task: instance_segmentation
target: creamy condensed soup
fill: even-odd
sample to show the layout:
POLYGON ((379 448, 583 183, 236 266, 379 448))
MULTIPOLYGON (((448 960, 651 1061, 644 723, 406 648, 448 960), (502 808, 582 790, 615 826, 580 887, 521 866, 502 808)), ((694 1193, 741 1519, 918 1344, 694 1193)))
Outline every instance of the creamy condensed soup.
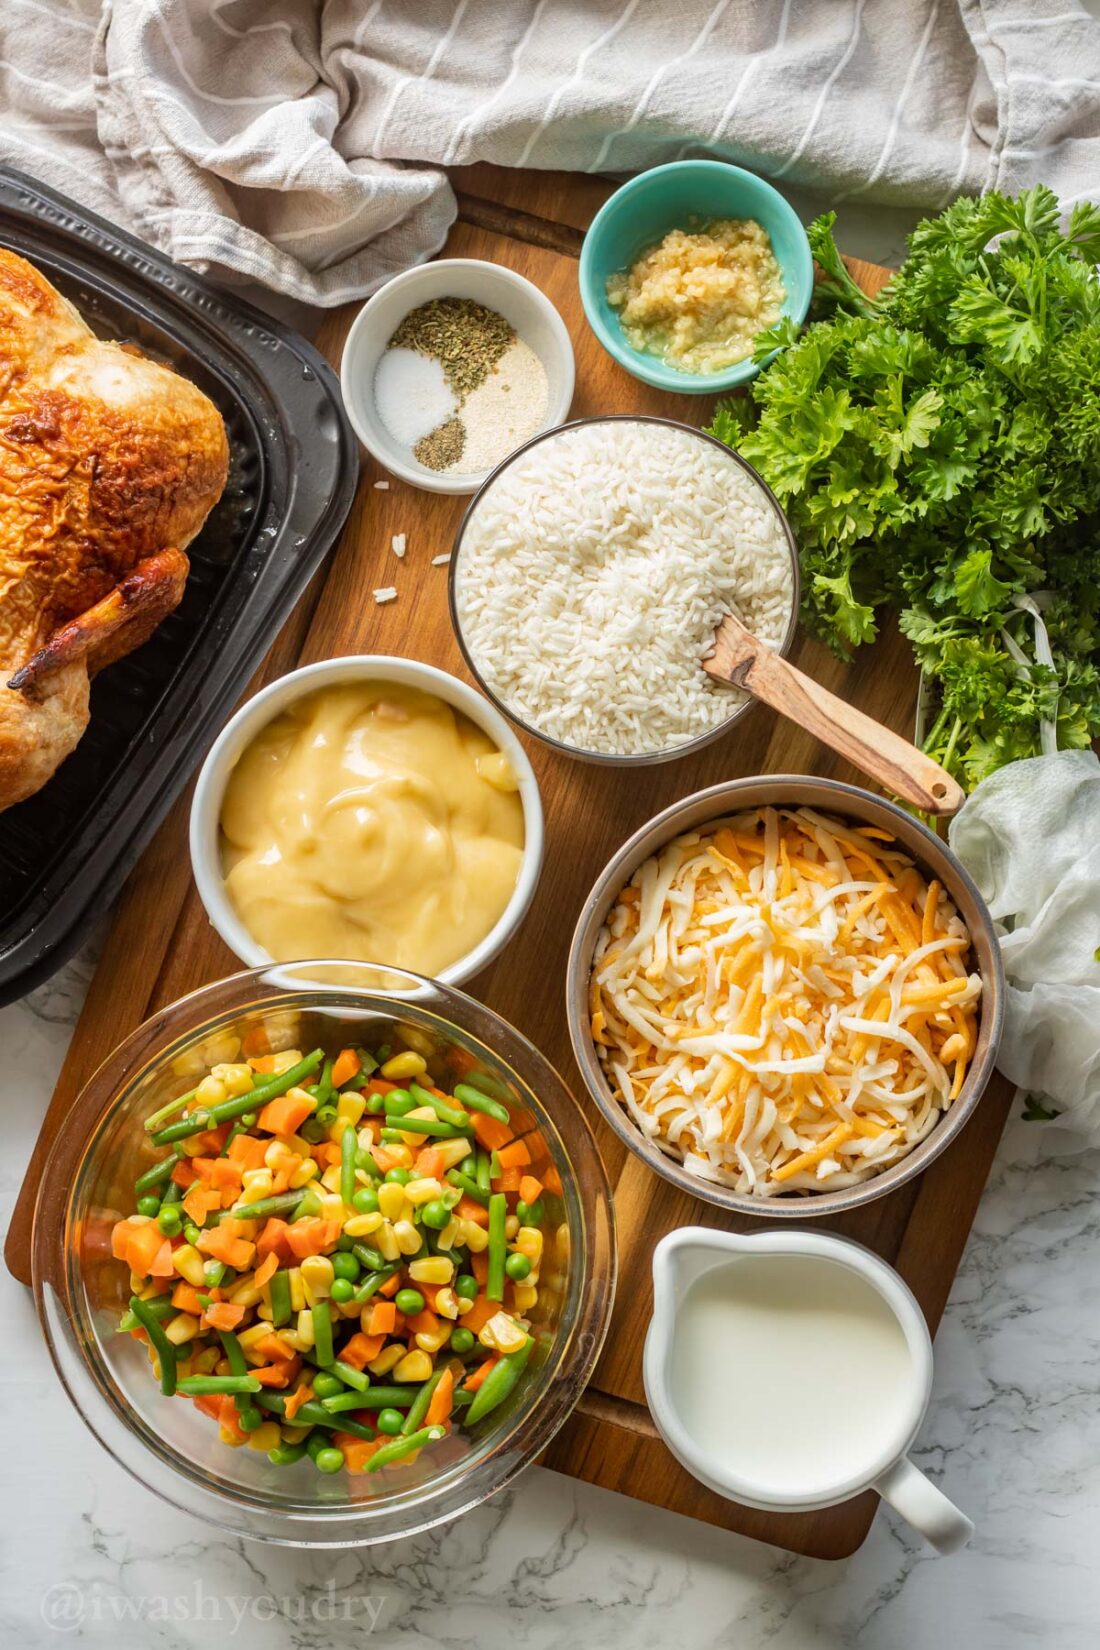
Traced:
POLYGON ((434 976, 473 949, 494 928, 515 889, 525 846, 523 812, 512 767, 486 734, 447 703, 420 690, 379 681, 320 688, 281 713, 248 746, 231 774, 221 813, 221 849, 227 892, 249 932, 277 962, 328 956, 382 962, 434 976))

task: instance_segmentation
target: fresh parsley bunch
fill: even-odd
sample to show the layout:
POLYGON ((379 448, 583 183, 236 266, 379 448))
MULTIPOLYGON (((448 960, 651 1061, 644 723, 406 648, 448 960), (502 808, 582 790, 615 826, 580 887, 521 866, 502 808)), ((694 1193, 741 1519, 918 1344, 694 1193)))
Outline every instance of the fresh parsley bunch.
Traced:
POLYGON ((811 225, 810 241, 822 273, 816 301, 827 313, 801 333, 787 321, 758 339, 758 355, 781 349, 744 398, 721 405, 711 430, 756 465, 786 508, 801 548, 805 622, 844 656, 875 636, 880 608, 892 607, 939 699, 925 748, 970 786, 1006 762, 1058 747, 1084 747, 1100 730, 1100 430, 1100 207, 1079 203, 1062 231, 1057 197, 1041 185, 1013 200, 996 194, 959 200, 940 216, 917 226, 903 267, 877 298, 868 298, 851 279, 834 245, 831 213, 811 225))

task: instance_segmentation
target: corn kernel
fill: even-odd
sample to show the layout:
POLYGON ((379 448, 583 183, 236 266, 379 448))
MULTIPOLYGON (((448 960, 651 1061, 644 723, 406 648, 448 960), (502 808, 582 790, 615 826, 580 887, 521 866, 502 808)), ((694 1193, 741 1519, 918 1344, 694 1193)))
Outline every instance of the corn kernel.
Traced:
POLYGON ((195 1355, 191 1361, 193 1374, 210 1374, 220 1360, 219 1349, 215 1347, 207 1347, 195 1355))
POLYGON ((404 1188, 405 1195, 415 1207, 442 1196, 444 1188, 438 1179, 430 1176, 409 1181, 404 1188))
POLYGON ((459 1298, 451 1287, 446 1286, 437 1289, 435 1294, 434 1311, 442 1318, 453 1321, 458 1318, 458 1302, 459 1298))
POLYGON ((306 1304, 300 1268, 296 1266, 288 1270, 288 1279, 292 1310, 298 1313, 306 1304))
POLYGON ((442 1323, 437 1331, 419 1331, 415 1337, 416 1346, 429 1354, 434 1354, 439 1352, 450 1336, 451 1328, 450 1323, 442 1323))
POLYGON ((443 1140, 436 1143, 434 1149, 442 1155, 444 1170, 457 1167, 469 1153, 470 1148, 466 1138, 451 1140, 443 1140))
POLYGON ((175 1270, 186 1282, 197 1288, 202 1287, 205 1283, 205 1259, 196 1248, 188 1243, 174 1249, 172 1257, 175 1270))
POLYGON ((271 1195, 273 1190, 273 1175, 269 1168, 244 1171, 242 1178, 241 1203, 254 1203, 271 1195))
POLYGON ((269 1331, 266 1324, 256 1324, 238 1332, 238 1340, 243 1350, 250 1352, 258 1341, 263 1339, 269 1331))
POLYGON ((366 1214, 354 1215, 345 1222, 343 1230, 348 1235, 356 1238, 370 1235, 379 1229, 383 1223, 384 1218, 379 1211, 366 1214))
POLYGON ((488 1349, 507 1354, 520 1350, 527 1341, 526 1331, 521 1328, 509 1314, 502 1311, 494 1314, 482 1328, 478 1335, 479 1342, 488 1349))
POLYGON ((199 1331, 200 1325, 199 1320, 191 1314, 182 1312, 164 1325, 164 1332, 168 1340, 174 1345, 181 1345, 194 1338, 199 1331))
POLYGON ((241 1040, 230 1032, 224 1031, 213 1034, 204 1040, 198 1051, 207 1067, 211 1068, 220 1063, 228 1063, 237 1061, 241 1050, 241 1040))
POLYGON ((393 1223, 393 1233, 400 1254, 408 1256, 417 1254, 421 1246, 421 1234, 412 1221, 403 1219, 393 1223))
POLYGON ((217 1356, 213 1369, 213 1373, 220 1376, 229 1376, 232 1372, 228 1359, 223 1356, 217 1356))
POLYGON ((270 1324, 273 1320, 273 1309, 269 1300, 263 1298, 257 1306, 257 1316, 270 1324))
POLYGON ((519 1219, 514 1215, 507 1215, 505 1223, 505 1237, 509 1240, 513 1240, 519 1229, 519 1219))
POLYGON ((213 1076, 206 1076, 197 1086, 195 1093, 195 1103, 201 1107, 212 1106, 225 1101, 227 1097, 225 1086, 219 1079, 213 1076))
POLYGON ((331 1164, 321 1175, 321 1183, 328 1192, 335 1194, 339 1192, 341 1180, 340 1175, 340 1166, 331 1164))
POLYGON ((459 1241, 461 1229, 461 1222, 456 1218, 452 1216, 448 1223, 440 1232, 438 1238, 438 1247, 442 1250, 449 1250, 454 1248, 455 1244, 459 1241))
POLYGON ((517 1310, 523 1313, 527 1312, 536 1305, 539 1292, 537 1287, 528 1282, 514 1284, 514 1303, 517 1310))
POLYGON ((237 1097, 248 1093, 253 1086, 253 1074, 250 1067, 245 1064, 221 1064, 214 1066, 211 1076, 220 1081, 229 1097, 237 1097))
POLYGON ((275 1137, 275 1142, 302 1159, 311 1159, 311 1148, 309 1143, 299 1136, 282 1134, 275 1137))
POLYGON ((417 1283, 445 1285, 450 1283, 454 1275, 453 1261, 443 1256, 427 1256, 411 1262, 408 1269, 410 1278, 417 1283))
POLYGON ((318 1298, 326 1298, 330 1292, 334 1276, 333 1262, 325 1255, 314 1255, 301 1260, 300 1271, 303 1285, 318 1298))
POLYGON ((281 1423, 280 1428, 281 1439, 288 1444, 296 1444, 305 1440, 312 1428, 311 1426, 298 1426, 286 1423, 281 1423))
POLYGON ((258 1304, 261 1298, 261 1290, 257 1288, 250 1278, 234 1287, 229 1297, 232 1303, 246 1307, 254 1306, 258 1304))
POLYGON ((327 1193, 319 1198, 320 1206, 318 1213, 321 1218, 328 1220, 342 1220, 344 1213, 344 1206, 341 1198, 338 1193, 327 1193))
POLYGON ((395 1234, 393 1225, 388 1221, 384 1221, 374 1234, 374 1245, 387 1262, 392 1262, 400 1259, 402 1253, 395 1234))
POLYGON ((246 1440, 240 1436, 235 1432, 219 1426, 219 1438, 220 1442, 231 1447, 242 1447, 246 1440))
POLYGON ((474 1254, 484 1251, 488 1245, 488 1234, 487 1229, 474 1221, 468 1220, 462 1220, 462 1239, 465 1246, 474 1254))
POLYGON ((295 1332, 298 1350, 307 1351, 314 1346, 314 1335, 312 1313, 311 1309, 307 1308, 299 1312, 297 1316, 295 1332))
POLYGON ((419 1348, 404 1354, 391 1370, 395 1382, 421 1382, 428 1379, 432 1372, 432 1360, 426 1352, 419 1348))
POLYGON ((473 1309, 474 1301, 463 1297, 457 1297, 457 1310, 460 1318, 473 1309))
POLYGON ((405 1187, 393 1182, 384 1182, 378 1189, 379 1208, 386 1220, 395 1221, 403 1217, 406 1207, 405 1187))
POLYGON ((406 1354, 405 1350, 400 1343, 389 1343, 378 1356, 367 1365, 371 1373, 377 1376, 387 1375, 406 1354))
POLYGON ((336 1105, 337 1119, 342 1122, 348 1123, 354 1126, 358 1124, 366 1108, 366 1101, 362 1094, 354 1093, 346 1093, 340 1095, 336 1105))
POLYGON ((407 1133, 402 1142, 387 1143, 386 1150, 391 1160, 391 1167, 412 1168, 414 1156, 414 1148, 418 1149, 424 1145, 424 1137, 419 1135, 412 1139, 411 1147, 407 1142, 411 1137, 407 1133))
POLYGON ((537 1266, 541 1260, 543 1248, 543 1233, 536 1227, 524 1226, 519 1228, 515 1238, 515 1249, 530 1259, 533 1266, 537 1266))
MULTIPOLYGON (((291 1047, 274 1053, 271 1062, 271 1074, 279 1074, 290 1069, 290 1067, 299 1063, 303 1056, 299 1048, 291 1047)), ((270 1025, 267 1027, 269 1042, 271 1038, 271 1029, 270 1025)), ((270 1074, 264 1073, 265 1077, 270 1074)))
POLYGON ((280 1429, 278 1423, 273 1421, 262 1422, 247 1438, 248 1447, 254 1450, 265 1452, 277 1447, 282 1441, 280 1429))
POLYGON ((311 1158, 302 1160, 297 1167, 291 1171, 288 1178, 290 1188, 295 1190, 305 1187, 316 1175, 319 1169, 316 1161, 311 1158))
POLYGON ((427 1071, 427 1065, 422 1056, 411 1051, 406 1051, 393 1056, 381 1066, 381 1076, 387 1080, 397 1082, 407 1078, 421 1076, 427 1071))

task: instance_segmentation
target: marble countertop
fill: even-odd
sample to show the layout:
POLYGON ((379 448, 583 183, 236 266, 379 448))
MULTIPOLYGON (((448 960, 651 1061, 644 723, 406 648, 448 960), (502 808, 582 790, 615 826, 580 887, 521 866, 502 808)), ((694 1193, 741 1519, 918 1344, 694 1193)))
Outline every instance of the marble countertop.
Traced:
MULTIPOLYGON (((344 1650, 376 1632, 395 1650, 477 1646, 482 1650, 608 1650, 665 1647, 789 1650, 850 1646, 865 1650, 1011 1650, 1041 1642, 1045 1650, 1096 1650, 1100 1601, 1096 1557, 1100 1532, 1100 1155, 1058 1156, 1041 1126, 1014 1121, 1008 1127, 937 1341, 934 1394, 914 1458, 978 1524, 970 1548, 941 1560, 887 1509, 882 1509, 862 1550, 839 1565, 801 1559, 536 1468, 461 1524, 402 1543, 355 1553, 311 1554, 226 1538, 160 1503, 111 1461, 67 1404, 48 1360, 28 1292, 0 1270, 0 1394, 7 1492, 0 1545, 0 1641, 41 1650, 60 1640, 134 1650, 204 1646, 344 1650)), ((0 1206, 6 1224, 93 966, 87 953, 31 997, 0 1012, 0 1206)), ((908 215, 869 209, 845 216, 844 245, 856 254, 889 264, 900 258, 908 215)))

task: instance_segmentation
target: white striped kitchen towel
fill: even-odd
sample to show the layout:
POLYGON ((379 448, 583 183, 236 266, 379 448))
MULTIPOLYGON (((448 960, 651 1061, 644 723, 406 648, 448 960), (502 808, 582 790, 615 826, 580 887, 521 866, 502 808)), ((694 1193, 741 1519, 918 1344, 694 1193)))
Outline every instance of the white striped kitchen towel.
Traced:
POLYGON ((299 299, 327 306, 367 294, 394 272, 437 251, 454 214, 453 196, 441 168, 484 159, 510 166, 625 172, 684 155, 717 155, 829 198, 937 207, 959 193, 1048 181, 1067 202, 1100 192, 1100 23, 1076 0, 614 0, 2 0, 0 11, 0 159, 45 179, 125 225, 183 263, 227 278, 255 279, 299 299))

